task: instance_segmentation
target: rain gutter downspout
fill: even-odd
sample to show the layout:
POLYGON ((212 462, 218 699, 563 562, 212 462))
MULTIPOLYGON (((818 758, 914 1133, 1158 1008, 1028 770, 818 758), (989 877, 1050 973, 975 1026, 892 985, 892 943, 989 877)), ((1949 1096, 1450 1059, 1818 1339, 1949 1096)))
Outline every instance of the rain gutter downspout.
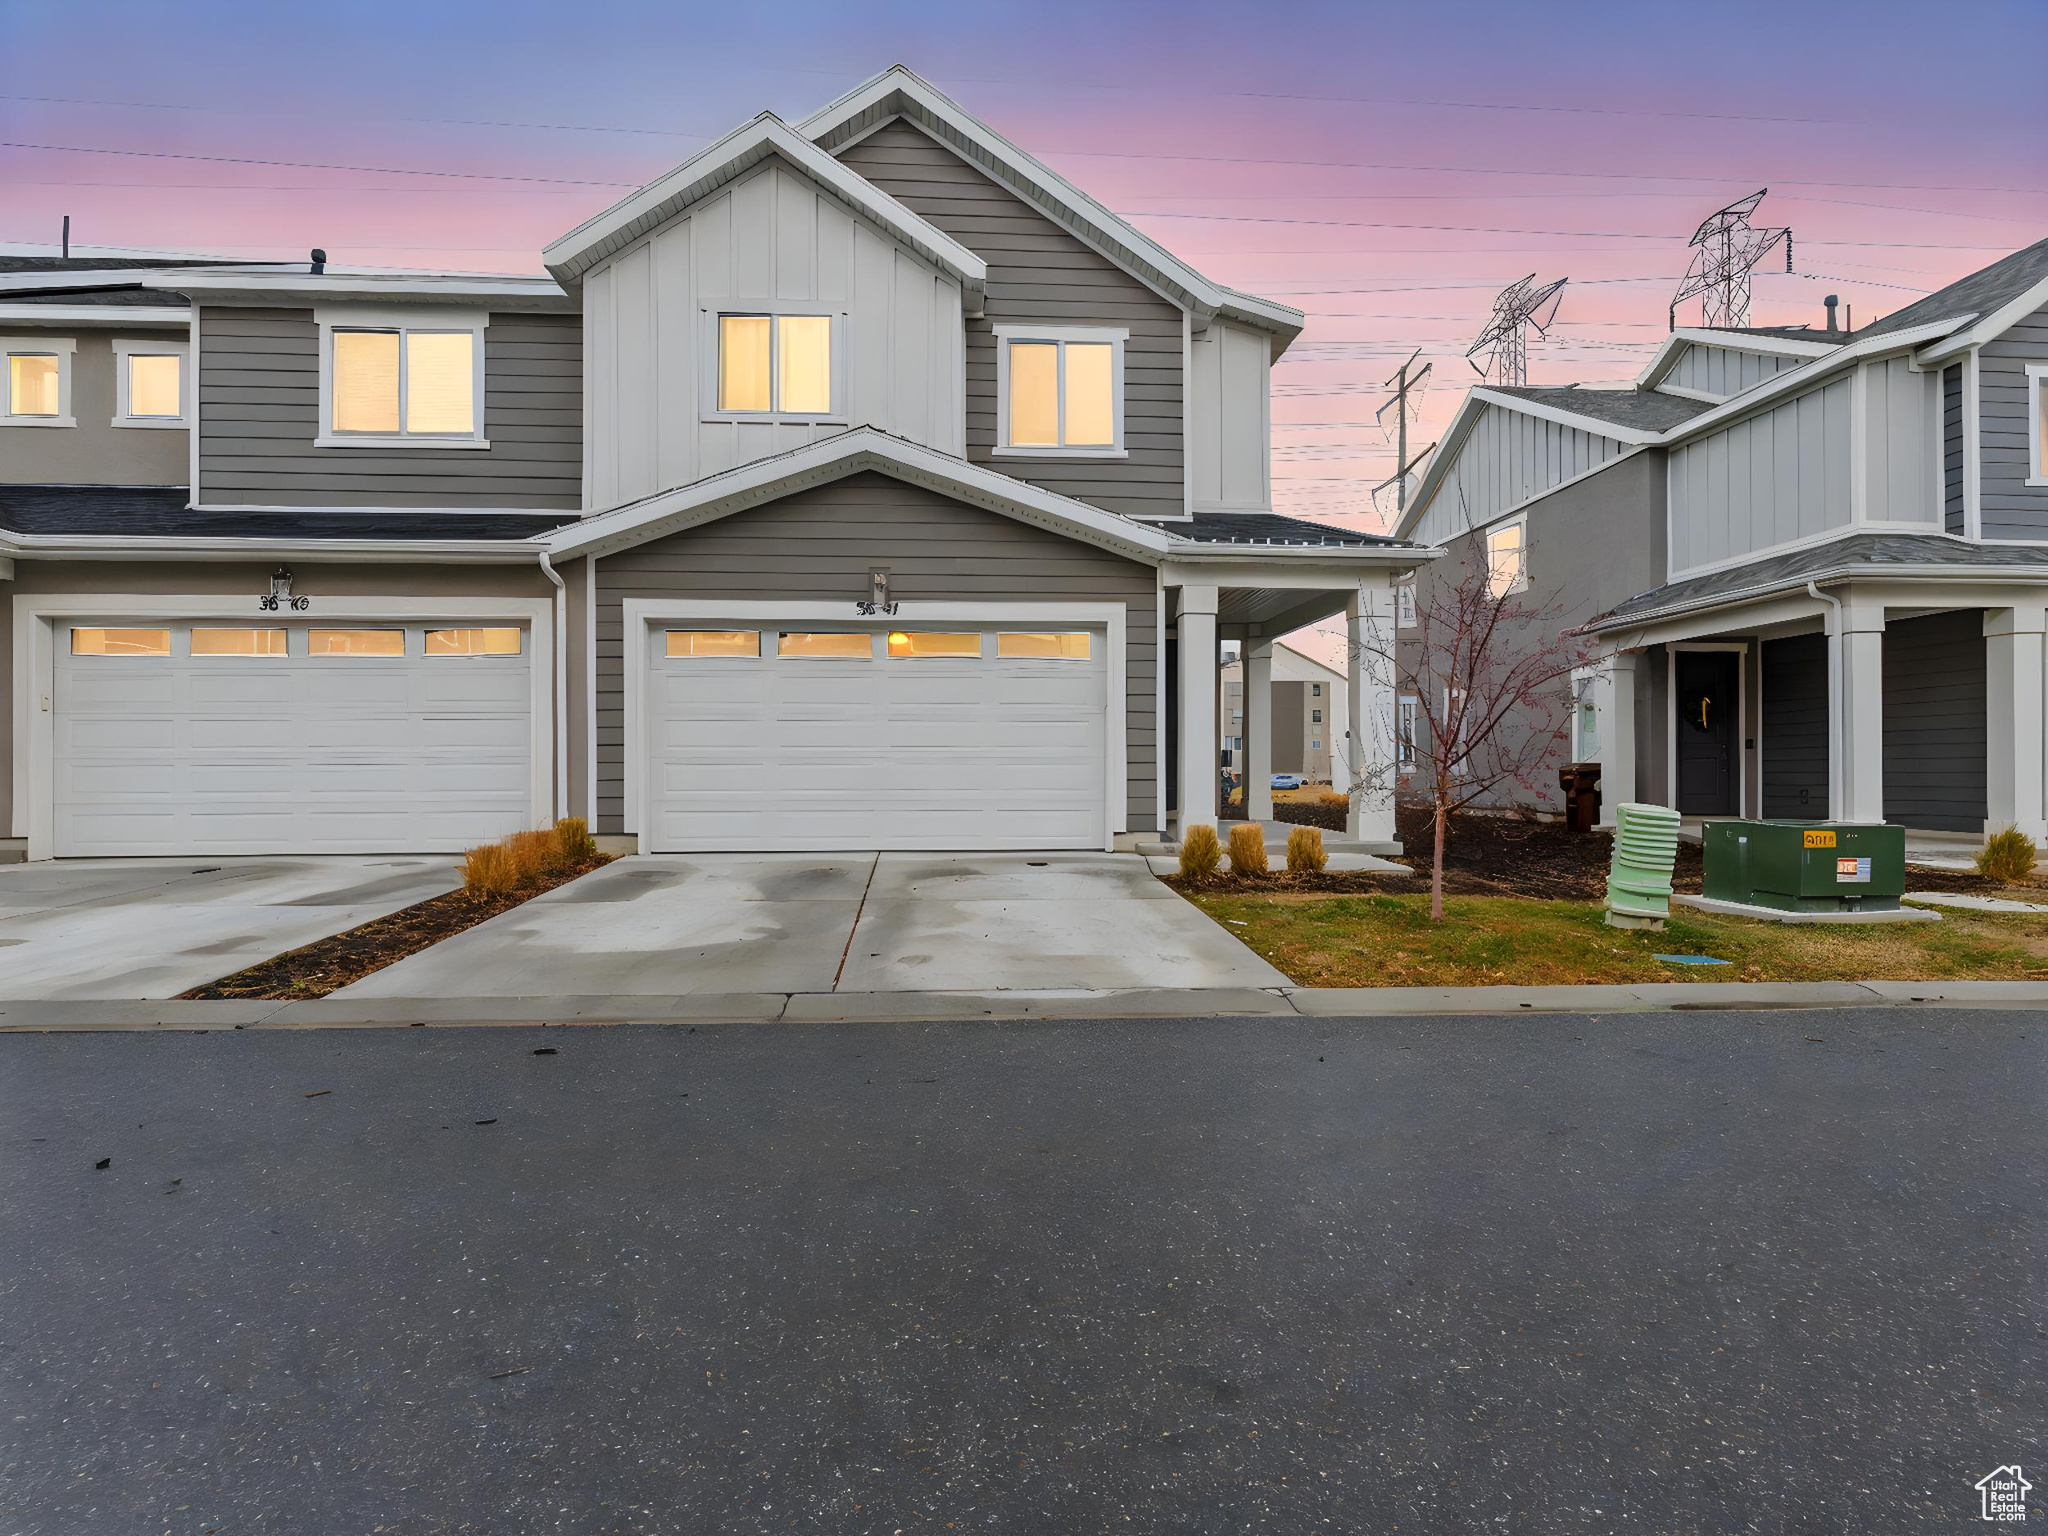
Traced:
POLYGON ((553 642, 553 667, 555 764, 553 801, 555 818, 559 820, 566 815, 568 748, 567 671, 567 600, 565 583, 552 565, 548 551, 543 547, 538 553, 540 569, 553 586, 555 615, 553 642))
POLYGON ((1829 700, 1828 729, 1829 762, 1828 791, 1829 796, 1828 817, 1837 820, 1843 801, 1842 718, 1846 703, 1843 692, 1842 649, 1845 638, 1842 632, 1843 612, 1841 601, 1822 590, 1816 582, 1808 581, 1807 592, 1815 599, 1828 605, 1832 611, 1828 631, 1829 643, 1827 656, 1829 700))

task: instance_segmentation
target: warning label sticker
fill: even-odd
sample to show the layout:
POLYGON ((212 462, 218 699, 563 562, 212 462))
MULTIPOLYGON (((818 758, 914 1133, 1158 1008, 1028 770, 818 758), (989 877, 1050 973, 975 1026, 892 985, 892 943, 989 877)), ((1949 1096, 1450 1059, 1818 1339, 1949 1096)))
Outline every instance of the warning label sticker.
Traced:
POLYGON ((1809 829, 1803 833, 1804 848, 1832 848, 1837 846, 1837 833, 1833 830, 1809 829))
POLYGON ((1837 859, 1837 883, 1855 882, 1868 883, 1872 880, 1871 871, 1872 860, 1868 857, 1842 857, 1837 859))

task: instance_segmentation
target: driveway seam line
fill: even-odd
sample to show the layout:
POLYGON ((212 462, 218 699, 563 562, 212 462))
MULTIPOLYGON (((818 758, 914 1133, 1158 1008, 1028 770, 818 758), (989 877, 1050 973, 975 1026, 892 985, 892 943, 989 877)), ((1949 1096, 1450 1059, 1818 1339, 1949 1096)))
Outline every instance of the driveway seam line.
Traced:
POLYGON ((856 910, 856 915, 848 934, 830 991, 836 993, 850 952, 851 946, 864 910, 866 900, 879 864, 879 851, 874 854, 866 884, 856 910))

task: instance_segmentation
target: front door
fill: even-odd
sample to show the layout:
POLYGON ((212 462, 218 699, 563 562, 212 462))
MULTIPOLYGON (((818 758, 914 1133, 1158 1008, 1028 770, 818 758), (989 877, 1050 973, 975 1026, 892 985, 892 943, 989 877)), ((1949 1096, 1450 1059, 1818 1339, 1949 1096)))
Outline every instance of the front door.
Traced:
POLYGON ((1733 815, 1738 811, 1736 774, 1738 762, 1739 652, 1679 651, 1676 657, 1677 761, 1676 809, 1683 815, 1733 815))

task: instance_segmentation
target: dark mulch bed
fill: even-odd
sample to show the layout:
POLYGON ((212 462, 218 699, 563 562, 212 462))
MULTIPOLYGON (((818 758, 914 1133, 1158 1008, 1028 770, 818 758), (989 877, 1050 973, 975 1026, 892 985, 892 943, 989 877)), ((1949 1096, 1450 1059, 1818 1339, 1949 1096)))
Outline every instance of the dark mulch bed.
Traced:
POLYGON ((460 890, 428 900, 273 958, 180 995, 186 999, 304 1000, 323 996, 611 862, 609 855, 564 873, 544 877, 538 885, 522 892, 496 897, 473 897, 460 890))

